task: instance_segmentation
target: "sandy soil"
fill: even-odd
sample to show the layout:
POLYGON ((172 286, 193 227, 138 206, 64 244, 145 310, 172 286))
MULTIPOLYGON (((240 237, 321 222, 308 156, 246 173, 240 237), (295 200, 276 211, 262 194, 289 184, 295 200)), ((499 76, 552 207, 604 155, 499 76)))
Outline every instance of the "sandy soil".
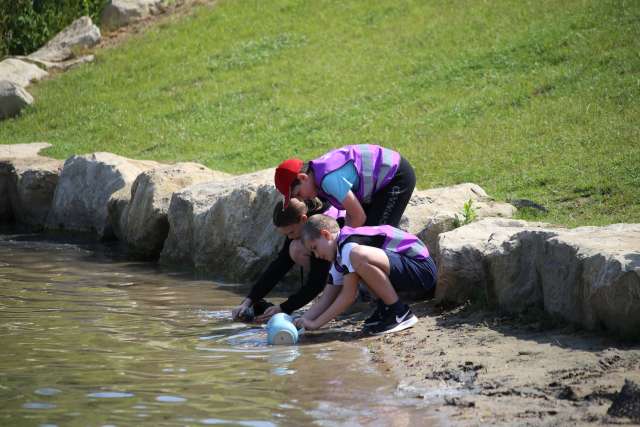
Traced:
POLYGON ((573 425, 638 425, 639 419, 608 416, 607 412, 627 379, 640 383, 640 345, 627 344, 602 336, 540 320, 534 316, 515 318, 468 306, 451 310, 442 310, 432 302, 421 302, 412 306, 421 321, 409 330, 380 337, 366 337, 359 330, 366 313, 354 314, 332 324, 339 329, 306 338, 312 340, 340 339, 347 340, 358 339, 368 345, 380 367, 397 376, 399 395, 416 396, 439 404, 438 411, 454 425, 472 426, 481 425, 528 425, 532 426, 573 425))

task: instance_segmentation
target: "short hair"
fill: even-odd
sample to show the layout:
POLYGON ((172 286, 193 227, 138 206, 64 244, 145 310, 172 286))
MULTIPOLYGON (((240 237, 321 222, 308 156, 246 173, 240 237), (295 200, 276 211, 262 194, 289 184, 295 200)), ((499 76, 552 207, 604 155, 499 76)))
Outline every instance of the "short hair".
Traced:
POLYGON ((333 218, 329 216, 321 214, 317 214, 310 217, 302 229, 302 234, 301 238, 303 242, 310 240, 314 240, 320 237, 322 230, 326 230, 333 234, 334 233, 339 232, 340 228, 338 222, 333 218))

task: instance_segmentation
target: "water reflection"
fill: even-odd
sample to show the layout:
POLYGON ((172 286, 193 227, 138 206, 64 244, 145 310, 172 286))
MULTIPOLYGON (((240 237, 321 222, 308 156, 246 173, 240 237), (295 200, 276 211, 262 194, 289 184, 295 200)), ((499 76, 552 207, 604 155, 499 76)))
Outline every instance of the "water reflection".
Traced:
POLYGON ((330 342, 287 347, 268 347, 264 328, 231 322, 229 310, 240 298, 229 286, 218 287, 208 281, 191 279, 176 273, 169 274, 151 265, 105 256, 98 248, 86 245, 18 240, 0 236, 0 409, 0 425, 59 425, 244 425, 251 426, 300 425, 314 422, 329 425, 377 423, 387 415, 397 417, 398 413, 417 414, 423 419, 430 412, 415 400, 394 397, 395 384, 382 376, 375 370, 363 348, 353 343, 330 342))

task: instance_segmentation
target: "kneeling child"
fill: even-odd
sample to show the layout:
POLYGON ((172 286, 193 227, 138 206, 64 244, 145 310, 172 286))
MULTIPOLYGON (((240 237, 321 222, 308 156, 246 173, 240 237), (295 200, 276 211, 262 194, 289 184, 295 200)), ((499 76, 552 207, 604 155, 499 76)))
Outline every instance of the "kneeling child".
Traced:
POLYGON ((318 258, 332 262, 331 273, 332 283, 326 286, 321 298, 297 322, 297 326, 309 329, 318 329, 343 312, 353 303, 357 295, 359 281, 363 283, 381 300, 376 318, 365 326, 366 331, 375 334, 381 334, 400 331, 414 325, 418 320, 408 306, 400 301, 397 291, 414 291, 432 292, 435 288, 437 277, 436 267, 425 245, 417 237, 391 226, 369 226, 354 228, 345 226, 341 229, 333 218, 322 215, 316 215, 308 219, 302 231, 302 243, 318 258))

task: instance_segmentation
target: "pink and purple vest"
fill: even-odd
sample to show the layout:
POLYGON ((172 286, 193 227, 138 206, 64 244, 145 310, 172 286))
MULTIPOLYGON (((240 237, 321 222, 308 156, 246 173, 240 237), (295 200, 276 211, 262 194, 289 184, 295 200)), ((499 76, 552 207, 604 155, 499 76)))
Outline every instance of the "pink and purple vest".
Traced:
POLYGON ((322 182, 325 176, 343 166, 349 162, 353 162, 359 178, 359 186, 353 193, 361 203, 370 203, 372 195, 388 184, 395 175, 400 162, 400 154, 392 150, 377 145, 368 144, 350 145, 332 151, 314 160, 309 162, 309 166, 314 175, 318 193, 322 197, 328 199, 330 203, 337 207, 342 208, 341 202, 322 191, 322 182))
POLYGON ((321 213, 328 216, 336 220, 340 218, 345 218, 346 216, 346 211, 337 209, 336 207, 332 205, 328 209, 321 213))
POLYGON ((338 238, 338 256, 334 264, 338 271, 344 272, 339 258, 343 245, 351 241, 359 243, 358 238, 364 238, 368 241, 363 244, 389 250, 409 257, 418 260, 426 260, 429 256, 429 252, 426 246, 420 239, 413 235, 391 226, 387 225, 380 226, 366 226, 354 228, 345 225, 340 231, 338 238))

